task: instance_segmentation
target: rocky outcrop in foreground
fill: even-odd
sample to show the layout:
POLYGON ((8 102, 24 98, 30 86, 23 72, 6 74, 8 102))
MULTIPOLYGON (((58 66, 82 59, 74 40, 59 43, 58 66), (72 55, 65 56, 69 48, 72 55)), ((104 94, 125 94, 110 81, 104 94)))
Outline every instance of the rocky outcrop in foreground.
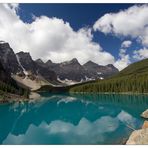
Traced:
POLYGON ((144 144, 148 144, 148 128, 146 128, 142 129, 133 131, 131 135, 126 143, 127 145, 130 144, 139 145, 144 144))
POLYGON ((148 128, 148 121, 145 121, 142 127, 142 129, 148 128))
POLYGON ((146 119, 148 119, 148 109, 142 113, 141 116, 142 117, 146 119))
MULTIPOLYGON (((142 129, 137 130, 133 131, 128 140, 126 143, 128 145, 129 144, 140 145, 144 144, 144 145, 148 144, 148 121, 145 121, 142 127, 142 129)), ((148 119, 148 109, 142 113, 141 116, 141 117, 146 118, 148 119)))

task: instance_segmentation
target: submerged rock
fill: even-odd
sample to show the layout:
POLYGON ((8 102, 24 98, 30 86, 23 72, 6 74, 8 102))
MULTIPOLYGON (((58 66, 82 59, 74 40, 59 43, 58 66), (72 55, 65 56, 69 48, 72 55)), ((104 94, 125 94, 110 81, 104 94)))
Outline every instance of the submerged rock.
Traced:
POLYGON ((148 109, 144 111, 141 115, 141 117, 148 119, 148 109))
POLYGON ((128 140, 126 143, 127 145, 130 144, 128 145, 132 144, 139 145, 144 144, 148 144, 148 128, 146 128, 142 129, 133 131, 128 140))

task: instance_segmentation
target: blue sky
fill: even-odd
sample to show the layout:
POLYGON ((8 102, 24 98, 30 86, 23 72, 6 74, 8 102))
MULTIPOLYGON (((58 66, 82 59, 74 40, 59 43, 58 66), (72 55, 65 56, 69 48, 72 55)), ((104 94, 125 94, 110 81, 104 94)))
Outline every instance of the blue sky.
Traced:
MULTIPOLYGON (((28 4, 21 4, 20 6, 20 10, 19 12, 22 19, 26 22, 32 22, 32 15, 38 16, 45 15, 49 17, 56 17, 64 20, 65 21, 69 22, 72 28, 77 31, 79 29, 83 27, 89 26, 92 27, 95 21, 102 16, 107 13, 116 12, 126 9, 134 5, 135 4, 28 4)), ((111 35, 107 36, 100 32, 96 32, 95 34, 94 32, 94 41, 99 43, 105 50, 111 53, 115 56, 116 60, 118 57, 119 49, 121 45, 121 42, 126 39, 124 38, 118 38, 111 35)), ((137 44, 136 44, 132 46, 131 45, 131 50, 136 48, 137 44)))
POLYGON ((121 70, 131 63, 148 57, 148 4, 4 4, 0 4, 0 39, 9 42, 14 51, 18 52, 22 50, 30 53, 33 59, 41 58, 45 62, 50 59, 54 62, 62 62, 76 57, 82 65, 89 60, 91 60, 101 65, 112 64, 121 70))

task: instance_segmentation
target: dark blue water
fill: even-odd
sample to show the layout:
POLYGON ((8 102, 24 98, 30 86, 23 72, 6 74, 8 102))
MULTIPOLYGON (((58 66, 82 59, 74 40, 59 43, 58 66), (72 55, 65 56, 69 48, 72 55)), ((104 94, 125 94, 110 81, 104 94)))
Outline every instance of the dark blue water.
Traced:
POLYGON ((137 129, 141 127, 143 123, 143 120, 140 116, 141 112, 148 108, 148 96, 140 95, 87 95, 66 95, 42 93, 42 99, 37 101, 33 101, 26 103, 22 103, 6 104, 0 105, 0 143, 3 144, 121 144, 130 134, 133 130, 131 128, 137 129))

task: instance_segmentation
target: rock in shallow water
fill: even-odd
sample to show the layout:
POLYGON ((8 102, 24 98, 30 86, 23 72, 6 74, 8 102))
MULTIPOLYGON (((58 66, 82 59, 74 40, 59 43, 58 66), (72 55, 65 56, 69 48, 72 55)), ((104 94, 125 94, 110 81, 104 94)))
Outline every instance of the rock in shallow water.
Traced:
POLYGON ((133 131, 128 140, 126 144, 128 145, 129 144, 141 145, 142 144, 148 144, 148 128, 146 128, 142 129, 133 131))
POLYGON ((141 115, 141 117, 148 119, 148 109, 144 111, 141 115))

